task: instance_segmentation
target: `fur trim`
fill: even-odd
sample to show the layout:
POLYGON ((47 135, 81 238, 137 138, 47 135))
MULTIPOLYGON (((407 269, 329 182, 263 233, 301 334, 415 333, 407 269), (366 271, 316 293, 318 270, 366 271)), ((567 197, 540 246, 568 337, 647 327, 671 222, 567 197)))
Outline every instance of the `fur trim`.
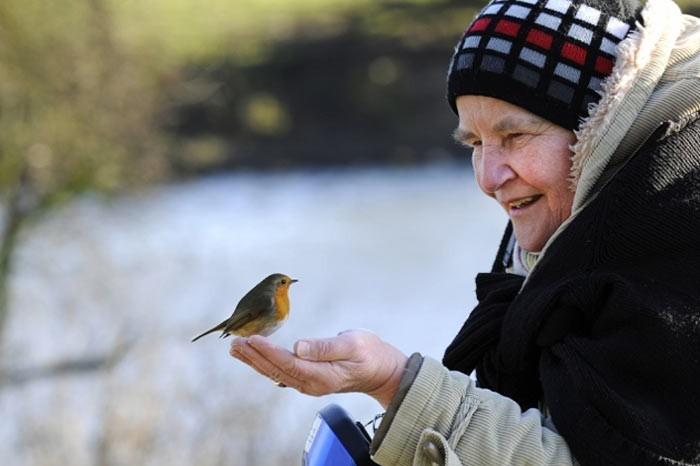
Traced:
POLYGON ((569 178, 572 191, 575 191, 584 166, 614 119, 618 108, 633 85, 638 74, 649 62, 655 46, 667 25, 665 21, 658 18, 665 18, 668 10, 665 0, 649 0, 642 12, 642 16, 647 27, 637 21, 635 30, 618 45, 615 65, 610 76, 603 81, 600 100, 596 103, 592 103, 589 107, 589 116, 583 120, 578 129, 574 131, 577 141, 570 148, 573 153, 572 158, 572 165, 569 178))

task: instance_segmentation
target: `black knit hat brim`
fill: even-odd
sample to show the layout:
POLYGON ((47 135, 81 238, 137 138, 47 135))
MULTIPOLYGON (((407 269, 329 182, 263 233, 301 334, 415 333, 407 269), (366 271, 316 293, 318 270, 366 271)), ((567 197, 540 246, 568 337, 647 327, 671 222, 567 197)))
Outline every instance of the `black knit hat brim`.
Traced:
POLYGON ((589 0, 492 0, 470 25, 455 49, 448 77, 448 100, 453 110, 457 112, 455 100, 459 95, 482 95, 500 99, 521 107, 562 127, 574 130, 587 115, 592 104, 600 99, 602 83, 613 71, 617 46, 634 27, 638 2, 634 0, 620 0, 608 3, 589 0))
POLYGON ((486 72, 482 72, 477 75, 459 69, 457 79, 450 79, 448 83, 448 100, 453 111, 457 114, 456 100, 458 96, 468 95, 485 96, 499 99, 523 108, 530 112, 567 129, 573 130, 580 124, 579 117, 565 103, 560 103, 546 95, 541 95, 535 90, 504 75, 486 72))

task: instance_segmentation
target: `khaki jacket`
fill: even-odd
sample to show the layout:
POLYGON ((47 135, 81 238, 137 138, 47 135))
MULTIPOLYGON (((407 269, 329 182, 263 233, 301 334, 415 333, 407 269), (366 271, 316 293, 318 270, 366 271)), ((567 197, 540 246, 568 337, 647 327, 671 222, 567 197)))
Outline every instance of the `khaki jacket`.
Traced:
POLYGON ((565 441, 553 429, 545 427, 539 410, 532 409, 523 413, 517 403, 492 391, 477 388, 473 380, 463 374, 449 371, 436 360, 412 355, 406 372, 417 370, 415 379, 401 401, 389 407, 389 411, 396 409, 392 419, 385 418, 375 436, 373 460, 382 466, 397 465, 430 466, 435 465, 457 466, 466 465, 575 465, 565 441))
MULTIPOLYGON (((577 141, 573 148, 572 180, 576 191, 572 216, 549 240, 549 245, 569 222, 595 198, 600 189, 653 134, 661 127, 667 128, 666 135, 681 130, 700 110, 700 19, 681 14, 677 5, 670 0, 649 0, 641 13, 645 23, 620 44, 613 74, 603 83, 603 96, 576 133, 577 141)), ((399 393, 390 405, 371 446, 372 457, 379 465, 445 465, 449 466, 524 465, 577 465, 564 439, 540 411, 533 409, 522 412, 515 402, 494 392, 476 387, 472 379, 460 373, 450 372, 435 360, 414 354, 409 360, 399 393)), ((546 254, 547 244, 541 253, 546 254)))

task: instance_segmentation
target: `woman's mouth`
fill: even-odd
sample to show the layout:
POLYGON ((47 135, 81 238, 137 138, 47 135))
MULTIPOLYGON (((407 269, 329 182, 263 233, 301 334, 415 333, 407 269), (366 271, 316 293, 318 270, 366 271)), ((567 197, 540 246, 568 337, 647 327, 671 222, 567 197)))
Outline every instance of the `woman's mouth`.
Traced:
POLYGON ((535 195, 518 199, 508 202, 508 208, 512 210, 521 210, 531 205, 541 198, 543 196, 538 194, 539 195, 535 195))

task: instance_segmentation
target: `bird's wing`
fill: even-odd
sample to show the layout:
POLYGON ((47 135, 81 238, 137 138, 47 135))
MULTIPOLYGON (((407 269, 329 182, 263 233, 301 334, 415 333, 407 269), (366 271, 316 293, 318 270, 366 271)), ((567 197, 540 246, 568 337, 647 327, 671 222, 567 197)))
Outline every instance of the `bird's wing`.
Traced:
POLYGON ((257 315, 258 314, 251 309, 237 309, 228 321, 225 330, 226 332, 230 332, 239 328, 254 320, 257 315))
POLYGON ((273 304, 273 298, 270 296, 261 295, 256 297, 251 296, 241 300, 228 322, 226 328, 231 330, 240 328, 259 316, 264 310, 272 308, 273 304))
POLYGON ((273 296, 273 292, 268 290, 261 286, 263 284, 259 284, 242 297, 236 307, 234 314, 239 310, 250 309, 267 309, 274 305, 273 296))

